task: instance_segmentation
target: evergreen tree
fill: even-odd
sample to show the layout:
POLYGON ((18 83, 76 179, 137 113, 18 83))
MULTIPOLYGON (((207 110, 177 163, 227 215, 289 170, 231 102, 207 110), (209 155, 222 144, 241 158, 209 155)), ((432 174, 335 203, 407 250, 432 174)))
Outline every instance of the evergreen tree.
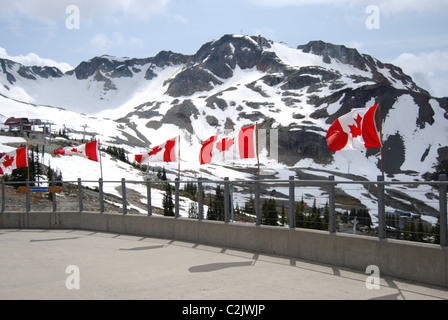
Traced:
POLYGON ((163 167, 161 179, 162 181, 166 181, 168 180, 167 177, 165 168, 163 167))
POLYGON ((224 195, 223 193, 220 185, 218 185, 216 189, 216 194, 214 204, 214 210, 216 218, 216 220, 223 221, 224 221, 224 195))
POLYGON ((249 201, 246 202, 244 208, 244 212, 248 214, 253 215, 255 214, 255 208, 254 199, 252 195, 250 195, 249 201))
POLYGON ((369 213, 367 209, 360 209, 356 211, 356 214, 358 218, 360 225, 366 226, 370 228, 373 224, 369 213))
POLYGON ((421 219, 419 217, 419 220, 417 226, 416 235, 418 243, 419 242, 424 242, 424 234, 425 232, 423 224, 421 219))
POLYGON ((296 227, 301 228, 306 228, 306 218, 304 213, 305 209, 305 205, 303 197, 303 195, 301 201, 297 204, 296 209, 295 215, 296 221, 296 227))
POLYGON ((349 215, 347 211, 343 213, 342 214, 341 219, 342 223, 348 223, 349 217, 349 215))
POLYGON ((210 194, 209 199, 209 205, 207 213, 207 219, 210 220, 223 221, 225 220, 224 207, 224 195, 222 189, 220 185, 218 185, 216 189, 215 197, 210 194))
POLYGON ((54 171, 50 168, 52 167, 50 165, 47 170, 47 179, 49 182, 54 181, 55 177, 54 171))
POLYGON ((213 200, 211 193, 209 195, 209 201, 207 213, 207 219, 210 220, 217 220, 217 217, 215 213, 215 208, 213 200))
POLYGON ((431 227, 431 233, 434 235, 434 239, 433 243, 436 244, 440 244, 440 223, 439 218, 437 222, 434 226, 431 227))
POLYGON ((323 227, 322 225, 323 230, 327 229, 328 224, 329 226, 330 217, 329 208, 329 204, 327 200, 325 207, 324 208, 324 213, 322 221, 323 225, 323 227))
POLYGON ((192 182, 189 182, 184 185, 184 189, 183 191, 190 197, 195 201, 197 200, 197 189, 198 189, 196 184, 192 182))
POLYGON ((165 190, 165 194, 163 200, 163 204, 162 202, 164 212, 164 216, 174 216, 174 205, 171 187, 169 184, 166 184, 165 190))
POLYGON ((276 202, 274 199, 270 199, 264 201, 261 208, 261 215, 262 221, 261 219, 261 224, 266 225, 277 226, 278 222, 277 223, 278 218, 278 214, 276 206, 276 202))
POLYGON ((281 218, 280 222, 282 226, 285 226, 286 224, 286 218, 285 209, 285 205, 286 204, 282 203, 281 210, 281 215, 280 213, 281 218))
POLYGON ((320 210, 317 206, 316 203, 316 199, 314 199, 313 205, 311 209, 310 208, 310 213, 308 217, 308 220, 309 228, 313 229, 317 229, 319 230, 323 229, 323 225, 324 225, 321 218, 321 214, 320 210))

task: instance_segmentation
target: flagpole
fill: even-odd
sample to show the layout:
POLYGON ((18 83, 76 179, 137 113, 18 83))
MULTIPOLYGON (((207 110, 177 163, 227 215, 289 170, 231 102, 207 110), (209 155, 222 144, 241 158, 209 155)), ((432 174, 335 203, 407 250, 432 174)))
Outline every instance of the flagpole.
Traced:
POLYGON ((384 161, 384 146, 383 141, 382 122, 382 117, 381 110, 381 106, 378 102, 378 106, 379 124, 380 133, 381 147, 381 169, 383 177, 385 176, 384 161))
POLYGON ((100 146, 100 142, 98 139, 98 149, 100 161, 100 166, 101 176, 102 181, 103 179, 103 175, 102 160, 101 150, 100 146))
POLYGON ((260 169, 259 152, 259 143, 258 126, 258 122, 256 122, 256 139, 257 151, 257 155, 258 171, 258 177, 260 177, 260 169))
POLYGON ((27 165, 28 179, 26 180, 30 181, 30 170, 29 155, 29 146, 27 142, 27 146, 25 147, 27 147, 26 151, 27 157, 27 161, 28 167, 27 165))
POLYGON ((180 181, 180 162, 181 158, 180 139, 180 134, 178 137, 178 178, 180 181))

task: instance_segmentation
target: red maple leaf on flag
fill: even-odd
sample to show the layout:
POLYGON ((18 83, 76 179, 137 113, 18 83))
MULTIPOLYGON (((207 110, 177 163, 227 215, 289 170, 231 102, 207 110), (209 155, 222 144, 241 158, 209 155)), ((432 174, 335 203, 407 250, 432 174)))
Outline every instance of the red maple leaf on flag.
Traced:
POLYGON ((13 164, 14 160, 14 155, 13 157, 9 157, 9 155, 6 155, 5 159, 6 160, 2 163, 5 168, 9 167, 13 164))
POLYGON ((82 151, 78 151, 77 148, 74 148, 70 151, 74 153, 78 153, 82 154, 82 151))
POLYGON ((221 140, 222 141, 217 142, 216 147, 220 152, 229 151, 230 147, 232 147, 234 144, 234 139, 231 139, 227 137, 221 140))
POLYGON ((361 124, 363 119, 358 113, 358 118, 353 120, 357 121, 356 122, 356 125, 350 125, 349 127, 351 131, 352 136, 353 138, 357 138, 357 137, 362 135, 361 124))
POLYGON ((156 146, 158 147, 153 148, 148 154, 149 157, 156 155, 164 149, 160 148, 160 146, 156 146))

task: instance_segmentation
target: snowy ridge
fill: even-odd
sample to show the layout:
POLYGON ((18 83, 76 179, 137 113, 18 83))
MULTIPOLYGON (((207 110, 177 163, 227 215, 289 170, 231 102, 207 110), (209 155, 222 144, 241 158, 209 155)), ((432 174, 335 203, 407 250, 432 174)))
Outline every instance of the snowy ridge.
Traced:
MULTIPOLYGON (((448 121, 446 104, 418 87, 402 70, 342 46, 314 42, 296 49, 258 37, 227 35, 203 46, 196 55, 188 56, 162 51, 157 57, 145 59, 131 59, 106 56, 94 58, 71 71, 63 73, 54 68, 50 70, 35 69, 7 60, 1 60, 0 79, 0 114, 2 120, 12 116, 53 121, 53 132, 66 127, 72 139, 81 139, 84 124, 88 126, 86 134, 101 141, 102 145, 123 146, 131 161, 134 154, 143 153, 150 145, 158 145, 176 136, 181 136, 181 166, 185 178, 206 177, 229 177, 233 179, 249 179, 254 176, 244 172, 255 167, 255 163, 235 163, 224 167, 216 165, 201 167, 198 160, 201 143, 212 135, 230 129, 234 130, 258 122, 262 129, 279 129, 279 161, 268 160, 265 150, 261 158, 262 166, 275 172, 274 177, 282 180, 301 171, 315 177, 336 175, 336 179, 361 179, 375 180, 380 173, 380 155, 378 150, 350 151, 331 154, 326 147, 325 134, 333 121, 353 108, 370 106, 380 101, 383 112, 383 135, 385 143, 385 158, 389 177, 406 181, 420 179, 425 172, 432 172, 437 160, 448 146, 448 121)), ((74 159, 60 158, 48 155, 46 161, 63 172, 64 180, 98 180, 99 174, 96 164, 85 162, 73 164, 74 159)), ((142 173, 105 155, 104 160, 104 179, 116 180, 117 176, 133 180, 143 180, 142 173)), ((360 199, 365 207, 374 209, 377 199, 360 196, 366 191, 362 188, 358 191, 348 190, 352 197, 360 199)), ((322 189, 309 192, 324 200, 322 189)), ((166 165, 174 178, 177 166, 166 165)), ((313 198, 307 196, 305 200, 312 205, 313 198)))

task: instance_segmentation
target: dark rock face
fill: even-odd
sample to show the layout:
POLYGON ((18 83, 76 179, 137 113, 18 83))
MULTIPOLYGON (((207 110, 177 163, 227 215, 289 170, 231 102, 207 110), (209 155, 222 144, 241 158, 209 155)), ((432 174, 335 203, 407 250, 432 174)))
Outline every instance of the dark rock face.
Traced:
POLYGON ((0 63, 2 71, 6 76, 6 80, 12 85, 13 84, 17 81, 15 78, 9 71, 13 66, 15 63, 9 60, 4 59, 0 59, 0 63))
POLYGON ((8 60, 4 59, 0 59, 0 64, 2 73, 6 75, 7 80, 10 84, 14 84, 17 80, 11 72, 15 68, 17 68, 17 74, 21 77, 25 79, 32 80, 37 80, 38 77, 46 79, 49 78, 60 78, 64 75, 58 68, 54 67, 25 66, 15 62, 8 60))
MULTIPOLYGON (((203 45, 194 56, 176 56, 173 61, 185 63, 184 69, 168 82, 167 94, 173 97, 188 97, 199 92, 203 93, 207 108, 224 112, 230 108, 239 112, 236 120, 247 120, 261 124, 275 121, 266 114, 267 110, 273 111, 278 107, 271 102, 249 101, 236 105, 222 98, 224 91, 237 90, 235 86, 219 93, 207 96, 207 92, 231 78, 236 68, 245 69, 255 68, 265 73, 259 80, 245 86, 266 99, 270 97, 259 84, 263 84, 283 91, 282 100, 288 108, 298 107, 305 102, 314 106, 315 111, 309 114, 309 126, 315 120, 324 120, 326 124, 331 124, 338 118, 355 108, 365 106, 370 100, 378 98, 381 105, 383 121, 387 117, 389 112, 399 98, 404 95, 411 95, 420 107, 419 116, 415 124, 419 129, 434 123, 434 111, 429 103, 430 95, 416 86, 410 77, 404 74, 401 69, 389 64, 385 64, 367 55, 361 55, 357 50, 319 41, 313 41, 297 48, 304 52, 323 56, 323 62, 330 64, 335 60, 367 72, 372 72, 372 77, 352 76, 355 83, 369 83, 357 88, 347 88, 340 73, 333 69, 320 66, 306 66, 295 68, 285 65, 270 48, 270 42, 260 37, 237 37, 226 35, 220 39, 203 45), (329 114, 327 107, 339 101, 341 106, 336 112, 329 114), (325 96, 311 94, 320 92, 324 88, 331 93, 325 96), (396 89, 392 83, 400 83, 409 89, 396 89), (305 90, 307 94, 306 99, 295 93, 299 90, 305 90), (392 77, 386 78, 379 69, 385 69, 392 77)), ((311 158, 315 162, 321 164, 330 164, 334 156, 328 149, 324 130, 317 127, 279 127, 279 160, 291 166, 304 158, 311 158)), ((177 102, 162 120, 163 123, 172 123, 193 133, 190 118, 199 116, 199 111, 192 101, 187 99, 181 103, 177 102)), ((399 173, 404 162, 405 146, 400 132, 385 141, 384 155, 390 160, 385 169, 390 174, 399 173)), ((210 115, 204 110, 205 119, 208 125, 219 128, 223 125, 222 120, 210 115)), ((156 60, 159 66, 169 60, 173 54, 161 53, 156 60)), ((302 120, 306 117, 299 112, 295 112, 291 120, 302 120)), ((365 155, 370 156, 380 153, 380 149, 369 149, 365 155)), ((226 126, 234 127, 233 119, 227 118, 226 126)), ((148 79, 153 77, 152 70, 147 70, 148 79)), ((441 105, 445 105, 448 111, 448 102, 441 100, 441 105)))
POLYGON ((316 163, 323 164, 331 163, 332 155, 328 149, 325 137, 317 133, 309 131, 306 128, 290 130, 292 128, 281 128, 279 131, 279 161, 288 165, 295 165, 297 162, 306 158, 312 158, 316 163))
POLYGON ((368 71, 366 61, 359 53, 356 49, 349 49, 342 45, 335 45, 321 41, 312 41, 307 44, 296 47, 306 53, 313 53, 322 56, 325 63, 331 63, 331 59, 336 59, 344 64, 348 64, 352 65, 361 70, 368 71))
POLYGON ((401 172, 401 167, 405 160, 404 154, 405 150, 405 146, 402 139, 401 135, 398 133, 388 138, 384 143, 384 158, 388 161, 384 161, 385 168, 385 172, 389 174, 397 174, 401 172))
POLYGON ((249 69, 255 67, 260 59, 263 51, 262 46, 270 46, 268 42, 265 39, 256 37, 251 38, 245 37, 235 37, 231 35, 225 35, 219 40, 205 44, 200 49, 193 58, 194 62, 199 64, 204 68, 209 70, 220 78, 227 79, 233 76, 233 71, 237 66, 242 69, 249 69))
POLYGON ((173 79, 169 85, 167 92, 170 96, 174 97, 189 96, 197 92, 208 91, 212 89, 214 85, 222 84, 223 83, 207 71, 201 68, 195 67, 196 68, 187 69, 180 73, 173 79))
POLYGON ((185 129, 192 134, 194 132, 193 128, 191 124, 191 116, 196 117, 199 115, 199 111, 192 102, 191 100, 187 99, 181 103, 172 107, 166 114, 161 122, 165 124, 174 124, 180 128, 185 129))
POLYGON ((92 59, 88 62, 83 62, 77 67, 72 71, 69 74, 75 73, 77 80, 83 80, 88 78, 93 75, 98 71, 105 72, 105 73, 114 71, 115 67, 114 68, 114 63, 109 60, 110 59, 97 57, 92 59))
POLYGON ((222 84, 222 80, 232 78, 234 70, 237 66, 242 69, 248 69, 256 67, 261 58, 263 53, 262 46, 270 45, 266 40, 261 38, 249 39, 246 37, 237 38, 230 35, 227 35, 216 41, 208 43, 201 47, 197 53, 189 59, 186 69, 177 75, 171 82, 166 93, 174 97, 187 96, 197 92, 208 91, 212 89, 214 85, 222 84))
POLYGON ((108 74, 112 78, 133 77, 134 73, 140 72, 140 67, 146 65, 150 65, 146 72, 147 80, 150 80, 156 76, 153 70, 154 67, 165 67, 171 65, 176 65, 187 62, 188 56, 174 53, 170 51, 162 51, 155 58, 135 59, 124 59, 116 60, 115 58, 106 56, 96 57, 86 62, 83 62, 73 70, 68 72, 69 75, 74 74, 78 80, 83 80, 87 79, 100 71, 104 74, 108 74))
MULTIPOLYGON (((321 56, 324 63, 318 66, 292 66, 278 57, 271 42, 261 37, 226 35, 219 39, 205 44, 193 55, 185 55, 163 50, 153 58, 137 59, 118 59, 107 56, 97 57, 82 63, 73 70, 64 74, 56 68, 44 67, 27 67, 8 60, 0 59, 0 75, 4 80, 3 85, 7 90, 16 83, 19 78, 29 81, 45 78, 71 77, 80 81, 86 80, 100 82, 103 86, 98 98, 103 99, 112 90, 120 90, 117 79, 130 80, 137 74, 148 83, 159 76, 160 69, 178 65, 177 73, 163 82, 163 89, 166 94, 161 100, 150 101, 134 108, 126 117, 118 120, 135 131, 140 140, 147 142, 139 136, 138 127, 131 119, 134 115, 141 119, 147 119, 146 127, 157 129, 164 124, 172 124, 194 135, 192 120, 202 117, 207 125, 221 129, 234 129, 238 121, 249 122, 269 126, 274 124, 279 130, 279 161, 292 166, 301 160, 308 158, 319 164, 332 163, 333 154, 328 151, 324 128, 319 128, 317 123, 331 124, 338 118, 355 108, 363 107, 372 100, 380 103, 382 119, 387 119, 390 111, 401 97, 409 95, 420 109, 415 123, 409 124, 417 130, 423 130, 436 122, 433 104, 435 100, 445 112, 444 118, 448 120, 448 98, 434 98, 427 92, 418 87, 401 69, 391 64, 384 63, 368 55, 360 54, 357 50, 321 41, 312 41, 297 48, 303 52, 321 56), (232 78, 239 69, 258 71, 261 76, 248 83, 237 83, 232 78), (334 67, 340 64, 355 68, 357 72, 347 75, 344 70, 334 67), (277 114, 282 114, 286 108, 292 119, 276 119, 277 114), (234 100, 225 98, 238 96, 238 89, 248 93, 248 97, 239 97, 234 100), (170 108, 160 108, 168 102, 170 108), (231 78, 231 85, 226 85, 231 78)), ((390 174, 400 173, 402 165, 406 160, 402 133, 398 132, 384 140, 384 154, 387 161, 386 172, 390 174)), ((441 158, 448 158, 447 145, 430 145, 422 147, 421 162, 437 149, 441 158)), ((379 154, 380 149, 368 149, 366 157, 379 154)))

